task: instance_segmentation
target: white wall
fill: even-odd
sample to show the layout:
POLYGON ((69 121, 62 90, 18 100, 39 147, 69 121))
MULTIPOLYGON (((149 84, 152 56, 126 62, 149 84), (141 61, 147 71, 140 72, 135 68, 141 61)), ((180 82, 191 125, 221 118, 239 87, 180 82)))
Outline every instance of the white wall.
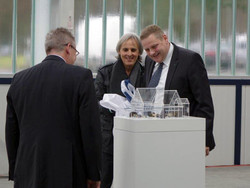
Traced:
POLYGON ((250 164, 250 86, 243 86, 242 93, 242 119, 241 136, 241 164, 250 164))
POLYGON ((6 96, 9 86, 10 85, 0 85, 0 175, 7 175, 8 171, 8 167, 7 156, 5 142, 5 131, 6 107, 7 103, 6 100, 6 96))
POLYGON ((215 148, 206 159, 206 166, 217 165, 234 165, 234 146, 235 114, 235 96, 236 90, 235 86, 227 86, 215 85, 210 87, 211 89, 214 106, 215 111, 214 126, 214 135, 216 144, 215 148))
MULTIPOLYGON (((234 141, 235 119, 235 97, 236 89, 234 85, 225 86, 219 85, 212 85, 211 89, 215 110, 214 130, 214 134, 216 143, 216 147, 210 154, 206 159, 206 166, 223 165, 234 165, 234 141)), ((242 123, 241 160, 241 164, 250 164, 250 116, 246 114, 250 114, 250 86, 243 86, 242 95, 242 123)), ((8 171, 8 167, 6 150, 5 145, 5 126, 6 104, 6 96, 9 85, 0 85, 0 175, 7 175, 8 171)))

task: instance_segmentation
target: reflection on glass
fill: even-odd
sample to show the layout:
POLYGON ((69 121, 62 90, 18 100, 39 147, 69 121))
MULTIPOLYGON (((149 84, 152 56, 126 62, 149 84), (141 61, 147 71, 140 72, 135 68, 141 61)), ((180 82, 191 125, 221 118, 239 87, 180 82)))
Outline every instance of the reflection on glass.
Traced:
POLYGON ((174 11, 173 13, 174 17, 173 36, 173 41, 174 43, 183 47, 184 47, 185 28, 185 12, 186 2, 185 4, 183 0, 174 0, 173 2, 174 6, 173 7, 174 11))
POLYGON ((93 72, 97 72, 98 68, 102 65, 101 59, 102 53, 102 4, 100 1, 96 0, 91 0, 93 1, 89 1, 89 50, 88 63, 88 68, 92 70, 93 72))
POLYGON ((0 0, 1 7, 0 8, 0 37, 0 73, 12 73, 12 61, 11 57, 12 43, 12 35, 11 37, 12 31, 12 11, 13 1, 0 0))
POLYGON ((157 3, 157 25, 159 25, 166 33, 167 35, 168 33, 168 28, 169 18, 168 20, 169 16, 169 0, 158 0, 157 3))
POLYGON ((221 75, 230 75, 231 73, 231 67, 232 47, 232 1, 230 0, 223 0, 225 1, 221 1, 221 35, 220 54, 220 65, 221 75))
POLYGON ((141 29, 142 29, 151 24, 153 24, 153 1, 143 1, 141 0, 141 29))
POLYGON ((84 66, 84 57, 85 53, 84 49, 85 35, 85 6, 86 0, 75 0, 74 13, 74 34, 76 42, 76 47, 80 53, 77 57, 75 63, 75 65, 84 66))
POLYGON ((206 30, 205 49, 205 64, 209 75, 215 75, 216 73, 216 50, 216 29, 217 11, 217 1, 206 1, 206 30))
POLYGON ((236 19, 237 17, 236 24, 236 75, 246 75, 246 71, 247 55, 247 1, 243 0, 238 0, 237 3, 237 14, 236 19))
POLYGON ((247 33, 236 33, 236 75, 246 75, 246 71, 247 55, 247 33))
POLYGON ((120 18, 120 1, 114 0, 108 0, 107 3, 107 27, 106 35, 107 33, 106 40, 106 60, 105 64, 107 64, 112 63, 116 61, 117 52, 116 51, 116 45, 119 39, 120 18))
POLYGON ((137 0, 127 0, 125 1, 124 2, 124 34, 129 33, 136 33, 137 24, 136 21, 136 10, 137 0))
POLYGON ((20 0, 19 2, 18 0, 17 17, 17 49, 16 68, 16 72, 27 68, 31 66, 31 18, 31 0, 20 0))
POLYGON ((201 54, 201 18, 201 1, 199 0, 190 0, 190 7, 189 5, 190 11, 189 9, 190 15, 190 29, 189 34, 190 32, 190 36, 189 41, 190 39, 189 49, 190 49, 200 54, 201 54))

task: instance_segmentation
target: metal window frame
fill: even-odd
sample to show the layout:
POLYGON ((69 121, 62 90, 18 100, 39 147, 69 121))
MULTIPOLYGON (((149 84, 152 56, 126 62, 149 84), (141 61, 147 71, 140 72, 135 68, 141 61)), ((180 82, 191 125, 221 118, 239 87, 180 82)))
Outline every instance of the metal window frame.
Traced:
POLYGON ((17 0, 13 0, 13 14, 12 31, 12 73, 16 73, 16 65, 17 49, 17 0))

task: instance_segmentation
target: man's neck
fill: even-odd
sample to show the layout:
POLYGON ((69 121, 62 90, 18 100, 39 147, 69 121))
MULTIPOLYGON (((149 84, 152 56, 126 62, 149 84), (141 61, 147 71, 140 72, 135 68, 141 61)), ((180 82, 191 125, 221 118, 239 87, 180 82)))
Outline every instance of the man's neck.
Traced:
POLYGON ((47 54, 47 56, 52 55, 57 56, 61 58, 65 61, 66 64, 67 62, 65 56, 63 52, 60 52, 53 50, 47 54))

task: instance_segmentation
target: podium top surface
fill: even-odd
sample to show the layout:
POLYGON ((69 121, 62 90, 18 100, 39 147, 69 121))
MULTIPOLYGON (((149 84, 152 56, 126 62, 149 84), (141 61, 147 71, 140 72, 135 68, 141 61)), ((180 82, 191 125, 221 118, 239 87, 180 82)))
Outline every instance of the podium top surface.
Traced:
POLYGON ((205 131, 205 118, 190 117, 176 118, 167 118, 163 119, 153 118, 138 118, 118 117, 114 117, 114 129, 116 130, 120 130, 134 132, 152 132, 173 131, 205 131))

